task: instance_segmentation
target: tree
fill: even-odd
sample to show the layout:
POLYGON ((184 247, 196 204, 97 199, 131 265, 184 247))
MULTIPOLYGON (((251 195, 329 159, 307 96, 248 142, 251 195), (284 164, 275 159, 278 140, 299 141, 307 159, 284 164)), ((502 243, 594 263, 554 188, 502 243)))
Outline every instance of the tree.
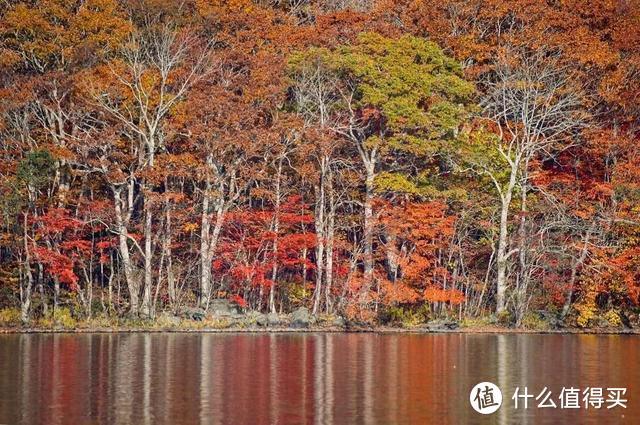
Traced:
POLYGON ((205 42, 192 35, 178 31, 169 25, 160 23, 135 31, 122 51, 119 60, 112 62, 107 72, 102 75, 105 79, 89 89, 95 103, 106 115, 107 119, 119 126, 122 137, 130 141, 129 163, 120 170, 121 178, 109 182, 113 194, 116 216, 115 232, 119 238, 119 250, 130 295, 131 314, 152 315, 151 293, 153 284, 153 211, 151 199, 152 184, 156 153, 164 149, 165 124, 171 111, 185 96, 195 83, 211 75, 214 66, 210 42, 205 42), (130 235, 129 225, 135 208, 137 195, 142 199, 144 212, 144 248, 130 235), (131 259, 130 244, 134 245, 143 259, 143 282, 139 282, 136 269, 131 259), (142 301, 138 299, 141 291, 142 301))
POLYGON ((345 139, 360 160, 364 183, 362 236, 364 281, 360 294, 365 298, 374 280, 374 220, 373 203, 376 189, 381 192, 421 193, 420 176, 412 166, 418 162, 410 160, 434 156, 442 143, 455 138, 463 121, 468 113, 466 106, 473 92, 473 86, 463 79, 460 65, 445 55, 437 45, 426 40, 409 36, 393 39, 372 33, 362 33, 354 46, 342 46, 333 50, 312 49, 293 58, 293 64, 304 74, 304 63, 319 64, 337 77, 322 77, 322 81, 339 81, 332 93, 316 95, 315 103, 323 120, 323 103, 320 98, 339 98, 339 105, 331 108, 338 110, 339 118, 332 118, 334 132, 345 139), (400 172, 392 171, 399 168, 400 172))
POLYGON ((526 327, 537 314, 584 326, 625 314, 638 304, 638 118, 640 111, 640 7, 636 1, 433 0, 255 1, 81 0, 8 0, 0 12, 0 305, 19 305, 23 321, 45 316, 67 304, 79 319, 99 313, 152 317, 164 309, 180 315, 188 305, 204 311, 224 297, 242 307, 273 313, 304 306, 313 311, 375 321, 406 312, 412 320, 429 316, 478 316, 497 309, 501 319, 526 327))
MULTIPOLYGON (((497 133, 497 138, 493 138, 493 147, 499 155, 499 161, 504 164, 504 168, 486 162, 472 164, 491 179, 500 199, 499 237, 496 253, 496 310, 499 315, 506 310, 507 273, 509 260, 515 253, 520 255, 520 267, 526 267, 527 246, 524 233, 526 229, 527 197, 530 190, 530 163, 542 154, 552 155, 559 150, 566 149, 578 141, 576 135, 586 122, 586 114, 583 106, 584 100, 577 86, 573 85, 553 56, 548 53, 504 52, 495 68, 495 73, 485 83, 485 95, 481 104, 487 117, 493 122, 493 128, 497 133), (516 189, 520 192, 519 227, 521 246, 510 246, 510 210, 516 189)), ((525 278, 522 287, 516 289, 517 297, 523 297, 526 292, 527 283, 525 278)))

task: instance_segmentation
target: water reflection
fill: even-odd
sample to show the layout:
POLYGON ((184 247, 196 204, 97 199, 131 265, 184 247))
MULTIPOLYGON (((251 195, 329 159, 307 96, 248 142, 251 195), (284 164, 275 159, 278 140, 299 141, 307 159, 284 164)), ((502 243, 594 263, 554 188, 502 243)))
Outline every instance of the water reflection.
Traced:
POLYGON ((360 424, 475 423, 640 423, 640 368, 636 362, 640 353, 640 338, 619 336, 501 335, 251 334, 57 334, 49 335, 0 335, 0 423, 44 424, 93 423, 138 424, 311 424, 354 423, 360 424), (629 409, 574 411, 555 409, 512 409, 511 395, 518 385, 537 392, 547 385, 557 398, 562 387, 628 387, 629 409), (469 390, 477 383, 486 380, 496 383, 503 391, 504 405, 496 414, 484 418, 473 411, 468 403, 469 390))

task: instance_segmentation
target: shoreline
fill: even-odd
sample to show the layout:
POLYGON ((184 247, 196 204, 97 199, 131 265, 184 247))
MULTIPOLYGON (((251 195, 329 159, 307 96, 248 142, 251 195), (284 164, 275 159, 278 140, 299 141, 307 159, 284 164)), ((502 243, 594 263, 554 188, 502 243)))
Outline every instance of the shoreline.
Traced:
POLYGON ((325 333, 362 333, 385 334, 515 334, 532 334, 587 335, 640 335, 640 329, 592 328, 581 329, 577 328, 555 329, 521 329, 493 326, 477 327, 450 329, 409 328, 393 327, 361 327, 357 328, 321 327, 296 328, 290 327, 252 327, 244 328, 240 327, 218 328, 174 328, 170 327, 160 328, 129 327, 105 328, 0 328, 0 334, 80 334, 101 333, 105 334, 126 333, 190 333, 247 334, 252 333, 261 334, 284 333, 290 334, 325 333))

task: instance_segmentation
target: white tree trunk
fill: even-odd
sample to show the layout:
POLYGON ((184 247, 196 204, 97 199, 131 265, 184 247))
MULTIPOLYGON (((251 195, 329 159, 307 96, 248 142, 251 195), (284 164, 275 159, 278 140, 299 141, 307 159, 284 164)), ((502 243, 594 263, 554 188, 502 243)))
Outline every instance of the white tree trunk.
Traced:
POLYGON ((27 233, 27 214, 24 214, 24 220, 23 224, 24 228, 24 249, 25 253, 24 264, 24 275, 26 275, 26 284, 25 281, 25 276, 21 276, 20 287, 21 315, 21 321, 26 324, 29 320, 30 315, 31 299, 32 290, 34 281, 30 263, 31 259, 30 258, 27 233))
POLYGON ((364 244, 364 284, 362 288, 362 294, 365 294, 369 289, 373 283, 374 262, 373 257, 373 211, 374 181, 374 165, 371 163, 366 164, 366 171, 364 209, 363 238, 364 244))
MULTIPOLYGON (((151 317, 152 310, 151 307, 151 292, 153 284, 153 251, 152 242, 153 238, 152 221, 152 214, 150 205, 144 205, 144 235, 145 239, 144 250, 144 286, 142 292, 142 298, 140 314, 145 317, 151 317)), ((148 204, 148 199, 144 202, 148 204)))
POLYGON ((320 164, 320 179, 319 183, 316 187, 315 218, 315 228, 317 241, 316 250, 316 261, 315 288, 313 296, 313 314, 315 315, 319 310, 323 292, 322 290, 323 282, 326 240, 325 229, 326 225, 325 221, 326 199, 326 169, 327 164, 326 157, 322 157, 320 164))
POLYGON ((501 315, 506 309, 506 292, 507 282, 506 275, 509 255, 508 250, 508 245, 509 231, 508 227, 509 217, 509 211, 517 179, 518 169, 517 163, 514 163, 511 167, 510 179, 507 188, 501 195, 501 207, 498 248, 496 254, 497 272, 496 305, 496 313, 501 315))
POLYGON ((132 316, 137 316, 139 312, 139 285, 135 271, 131 261, 128 243, 128 232, 125 223, 124 211, 122 207, 123 201, 121 197, 121 187, 114 189, 115 219, 116 217, 116 229, 118 236, 118 247, 127 286, 130 299, 130 312, 132 316))
POLYGON ((333 280, 333 256, 335 227, 336 203, 333 182, 333 173, 331 168, 329 165, 327 176, 327 195, 329 207, 326 223, 326 252, 325 275, 325 309, 327 313, 331 313, 332 308, 331 291, 333 280))

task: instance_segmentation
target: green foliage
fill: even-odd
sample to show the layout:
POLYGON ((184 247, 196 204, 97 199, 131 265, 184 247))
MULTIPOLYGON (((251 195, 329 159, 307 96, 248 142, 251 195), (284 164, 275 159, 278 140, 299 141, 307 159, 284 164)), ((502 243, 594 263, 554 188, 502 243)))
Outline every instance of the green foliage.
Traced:
POLYGON ((388 324, 397 325, 404 327, 414 327, 424 323, 428 320, 430 314, 427 306, 423 305, 422 307, 416 308, 400 306, 390 306, 382 313, 381 317, 382 321, 388 324))
POLYGON ((438 45, 425 39, 406 35, 396 39, 387 38, 375 33, 362 33, 358 38, 358 43, 353 46, 345 46, 337 50, 330 58, 335 67, 349 78, 354 80, 358 88, 357 106, 362 107, 372 106, 380 110, 386 118, 388 127, 400 137, 400 133, 412 136, 418 135, 424 139, 438 139, 456 130, 460 122, 468 115, 463 103, 467 103, 474 91, 473 85, 462 78, 462 69, 459 63, 446 55, 438 45))
POLYGON ((17 164, 15 176, 6 180, 2 184, 2 195, 0 198, 0 212, 8 224, 14 222, 19 213, 24 210, 26 204, 29 200, 29 193, 36 192, 44 189, 53 181, 55 169, 55 161, 52 155, 46 150, 31 151, 17 164))
POLYGON ((497 148, 500 142, 499 136, 483 128, 480 128, 473 131, 460 143, 456 144, 456 150, 454 154, 458 159, 463 167, 471 167, 478 174, 486 177, 485 186, 493 186, 493 182, 489 180, 488 175, 493 175, 500 185, 506 185, 510 172, 509 165, 505 157, 501 154, 497 148))
POLYGON ((431 199, 444 199, 449 201, 466 199, 467 195, 466 191, 462 188, 454 187, 448 187, 440 183, 427 171, 410 177, 400 172, 380 172, 376 177, 374 181, 375 192, 382 193, 388 192, 419 196, 431 199))
POLYGON ((497 314, 496 319, 497 323, 502 326, 509 326, 513 325, 514 321, 514 318, 513 313, 507 310, 503 310, 502 312, 497 314))
POLYGON ((383 173, 376 179, 377 192, 390 192, 426 196, 432 196, 436 191, 434 186, 426 185, 410 170, 428 165, 428 160, 448 149, 447 145, 457 140, 461 126, 470 114, 470 102, 475 89, 472 84, 464 80, 460 64, 448 56, 434 43, 425 39, 406 35, 397 39, 386 38, 376 33, 364 33, 359 36, 357 45, 340 48, 333 56, 334 63, 357 86, 356 105, 363 110, 373 108, 381 114, 384 128, 369 137, 366 143, 371 147, 376 146, 382 152, 392 153, 398 158, 411 161, 415 166, 391 173, 383 173))
POLYGON ((7 224, 14 222, 19 212, 23 210, 25 201, 24 200, 24 194, 20 186, 15 178, 12 178, 1 184, 7 188, 5 189, 0 197, 0 211, 7 224))
POLYGON ((54 325, 62 327, 68 329, 75 328, 77 325, 77 320, 72 316, 71 309, 63 307, 61 308, 55 309, 53 316, 54 325))
POLYGON ((410 194, 418 194, 420 189, 404 175, 399 173, 382 172, 376 176, 375 182, 374 182, 376 191, 381 192, 390 192, 410 194))
POLYGON ((495 325, 494 317, 490 316, 480 316, 478 317, 464 317, 460 323, 461 328, 481 328, 495 325))
POLYGON ((48 185, 53 178, 55 161, 52 155, 48 151, 42 150, 28 153, 26 157, 18 164, 16 176, 19 183, 23 186, 30 187, 36 190, 42 189, 48 185))
POLYGON ((118 320, 116 317, 110 316, 103 314, 99 314, 91 317, 78 322, 77 325, 78 328, 91 329, 116 328, 118 327, 118 320))
MULTIPOLYGON (((423 196, 425 188, 421 188, 412 170, 424 167, 430 159, 450 149, 447 145, 458 139, 462 125, 467 119, 473 109, 471 101, 475 91, 474 85, 464 79, 461 66, 456 60, 447 56, 437 44, 423 38, 406 35, 396 39, 388 38, 376 33, 360 33, 356 44, 342 46, 332 50, 324 48, 314 48, 292 55, 289 62, 289 71, 294 78, 317 71, 325 74, 324 81, 341 81, 341 94, 353 91, 354 97, 351 104, 346 103, 345 96, 334 95, 335 99, 342 98, 342 104, 334 107, 338 110, 356 109, 364 126, 370 126, 362 145, 369 150, 377 149, 384 155, 412 162, 415 166, 392 173, 383 173, 377 178, 376 187, 379 192, 397 192, 423 196)), ((310 105, 298 105, 305 110, 310 105)))
POLYGON ((521 326, 526 329, 535 330, 547 330, 551 328, 551 325, 547 319, 540 314, 536 312, 529 311, 523 316, 521 326))
POLYGON ((286 286, 287 290, 286 296, 289 301, 290 305, 293 307, 301 306, 311 295, 311 291, 307 289, 301 284, 295 284, 291 284, 286 286))

